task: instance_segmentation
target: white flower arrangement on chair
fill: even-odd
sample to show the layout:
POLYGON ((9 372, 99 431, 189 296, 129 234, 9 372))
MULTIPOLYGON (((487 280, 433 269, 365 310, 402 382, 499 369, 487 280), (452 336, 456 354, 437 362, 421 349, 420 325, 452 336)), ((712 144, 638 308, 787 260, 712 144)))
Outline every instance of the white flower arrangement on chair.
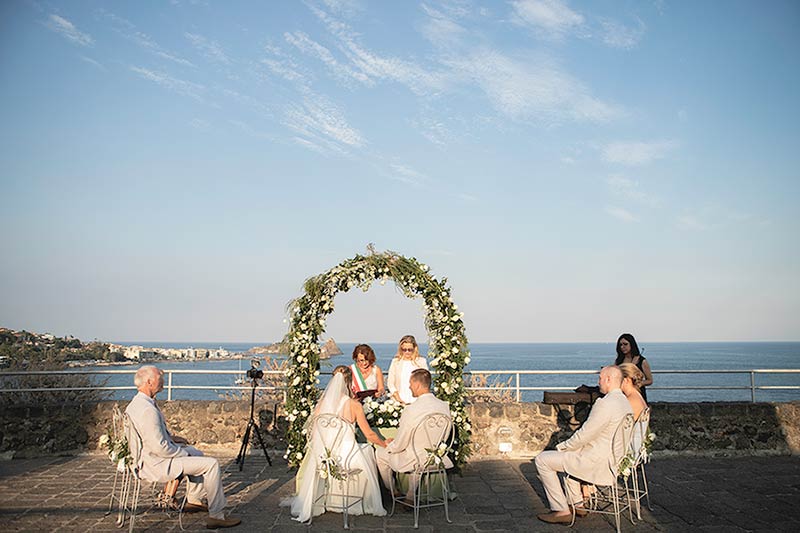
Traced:
POLYGON ((317 472, 321 479, 327 479, 329 476, 334 479, 340 481, 344 481, 344 476, 342 473, 342 469, 336 458, 331 455, 331 450, 325 447, 325 454, 320 456, 320 462, 317 468, 317 472))
POLYGON ((112 463, 115 463, 118 471, 123 472, 127 465, 131 464, 132 458, 129 449, 127 439, 123 436, 116 439, 110 429, 100 437, 99 442, 100 446, 105 449, 108 456, 112 463))

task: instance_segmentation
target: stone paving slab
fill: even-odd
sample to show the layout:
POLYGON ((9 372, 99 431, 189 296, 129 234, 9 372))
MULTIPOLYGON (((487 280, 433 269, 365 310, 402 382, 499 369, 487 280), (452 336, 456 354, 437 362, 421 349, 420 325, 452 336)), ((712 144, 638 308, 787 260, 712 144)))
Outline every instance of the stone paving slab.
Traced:
MULTIPOLYGON (((642 509, 642 520, 633 525, 626 517, 621 524, 624 531, 710 532, 779 531, 800 531, 800 456, 717 458, 674 458, 654 460, 646 467, 654 510, 642 509)), ((75 457, 57 457, 0 461, 0 531, 55 531, 104 532, 119 531, 115 525, 116 513, 108 513, 115 470, 104 455, 87 455, 75 457)), ((545 496, 531 459, 488 460, 471 461, 461 476, 452 476, 452 486, 459 496, 450 506, 451 523, 446 522, 442 508, 422 510, 418 532, 563 532, 571 528, 539 522, 535 514, 547 511, 545 496)), ((342 531, 342 515, 330 512, 315 518, 311 525, 295 523, 279 501, 290 495, 294 487, 293 473, 282 459, 274 459, 275 466, 269 466, 262 456, 249 456, 241 473, 230 457, 221 458, 230 511, 244 521, 231 532, 342 531)), ((413 514, 400 510, 390 517, 353 516, 351 524, 352 531, 396 533, 413 530, 413 514)), ((145 486, 139 515, 134 523, 137 531, 181 531, 177 515, 169 515, 151 505, 149 487, 145 486)), ((578 520, 572 531, 614 531, 613 525, 606 516, 592 515, 578 520)), ((188 531, 205 531, 205 513, 183 515, 183 527, 188 531)))

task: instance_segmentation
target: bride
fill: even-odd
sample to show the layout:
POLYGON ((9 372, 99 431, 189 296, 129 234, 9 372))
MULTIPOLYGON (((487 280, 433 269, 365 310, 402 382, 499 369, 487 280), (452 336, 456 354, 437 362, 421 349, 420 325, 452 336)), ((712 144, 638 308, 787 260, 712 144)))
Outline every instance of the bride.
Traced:
MULTIPOLYGON (((293 517, 296 521, 304 522, 324 512, 324 499, 314 503, 324 493, 324 481, 319 474, 323 459, 328 456, 341 460, 349 457, 348 464, 339 466, 362 470, 350 486, 350 495, 363 495, 363 513, 378 516, 386 516, 378 483, 374 450, 370 444, 358 444, 355 438, 355 424, 357 424, 369 442, 381 447, 387 446, 384 440, 370 428, 366 420, 361 404, 351 397, 351 385, 352 375, 348 366, 340 366, 334 369, 332 378, 315 408, 313 414, 306 427, 307 433, 310 437, 305 450, 305 455, 296 477, 296 494, 281 504, 290 506, 293 517), (333 439, 323 439, 322 432, 338 430, 312 426, 316 417, 324 414, 337 415, 349 424, 344 428, 344 435, 339 441, 339 450, 326 450, 323 440, 327 442, 333 439)), ((361 504, 352 507, 347 513, 356 515, 361 513, 361 504)), ((344 493, 344 490, 338 490, 338 481, 331 479, 336 493, 344 493)))

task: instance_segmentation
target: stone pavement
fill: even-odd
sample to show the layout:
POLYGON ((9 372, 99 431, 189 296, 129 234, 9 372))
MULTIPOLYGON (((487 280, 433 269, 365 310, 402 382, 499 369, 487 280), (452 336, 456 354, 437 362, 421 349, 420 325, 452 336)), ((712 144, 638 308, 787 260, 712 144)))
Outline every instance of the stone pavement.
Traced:
MULTIPOLYGON (((800 456, 733 458, 669 458, 653 460, 647 467, 654 511, 643 510, 642 520, 633 527, 626 517, 622 522, 623 531, 800 531, 800 456)), ((0 462, 0 531, 116 531, 114 514, 106 515, 113 481, 113 467, 104 455, 9 460, 0 462)), ((488 460, 472 461, 461 476, 453 476, 452 483, 459 496, 451 505, 452 524, 446 523, 442 508, 422 510, 419 532, 567 531, 567 527, 540 523, 535 517, 546 510, 545 498, 532 461, 524 459, 488 460)), ((282 459, 274 459, 275 466, 269 467, 263 457, 254 455, 248 458, 241 473, 230 457, 222 459, 230 510, 244 521, 231 532, 342 531, 341 514, 329 513, 316 518, 311 526, 295 523, 278 503, 293 490, 293 474, 282 459)), ((356 516, 351 525, 354 531, 396 532, 413 530, 413 514, 401 511, 390 517, 356 516)), ((137 531, 179 531, 177 517, 152 507, 145 500, 136 523, 137 531)), ((604 517, 591 515, 578 521, 573 529, 581 531, 614 531, 611 523, 604 517)), ((204 530, 206 514, 185 514, 183 524, 188 531, 204 530)))

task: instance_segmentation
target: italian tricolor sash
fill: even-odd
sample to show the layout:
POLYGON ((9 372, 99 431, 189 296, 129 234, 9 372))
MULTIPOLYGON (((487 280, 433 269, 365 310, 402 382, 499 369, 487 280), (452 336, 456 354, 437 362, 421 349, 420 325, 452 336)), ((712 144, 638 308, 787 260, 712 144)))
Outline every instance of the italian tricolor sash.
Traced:
POLYGON ((351 369, 353 378, 352 382, 353 390, 357 392, 368 390, 366 385, 365 380, 357 364, 352 364, 351 369))

